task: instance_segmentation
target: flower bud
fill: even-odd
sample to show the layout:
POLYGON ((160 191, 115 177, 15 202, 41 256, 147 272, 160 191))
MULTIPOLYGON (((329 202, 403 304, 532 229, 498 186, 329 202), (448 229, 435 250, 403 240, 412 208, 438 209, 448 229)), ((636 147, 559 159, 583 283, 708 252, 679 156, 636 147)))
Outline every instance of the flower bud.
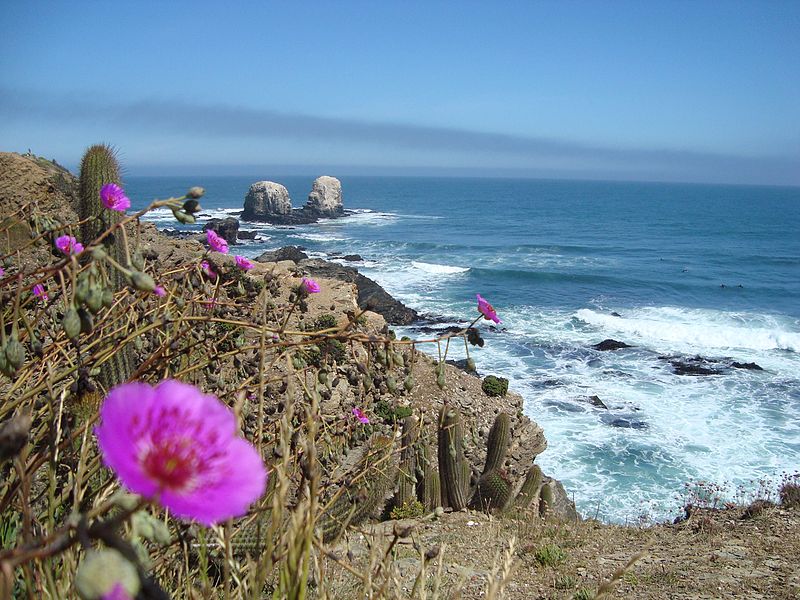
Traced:
POLYGON ((78 314, 80 319, 81 327, 81 333, 88 334, 92 332, 94 327, 94 320, 92 314, 84 308, 78 308, 78 314))
POLYGON ((15 369, 19 369, 24 364, 26 356, 25 348, 18 340, 16 336, 12 336, 7 343, 5 351, 5 355, 9 365, 15 369))
POLYGON ((195 224, 196 220, 194 216, 186 213, 176 209, 172 210, 174 216, 180 223, 185 224, 195 224))
POLYGON ((109 289, 104 289, 102 292, 102 303, 106 308, 110 308, 113 304, 114 300, 114 296, 113 292, 109 289))
POLYGON ((445 387, 446 382, 445 379, 444 373, 443 372, 438 375, 436 379, 436 383, 439 388, 443 390, 445 387))
POLYGON ((327 372, 323 371, 319 371, 317 377, 319 383, 325 385, 327 384, 328 380, 328 376, 327 372))
POLYGON ((395 378, 391 375, 389 375, 386 380, 387 389, 388 389, 390 393, 394 394, 397 390, 397 386, 395 378))
POLYGON ((466 370, 472 372, 476 371, 476 365, 475 361, 471 358, 468 358, 466 362, 466 370))
POLYGON ((103 307, 103 292, 97 285, 90 287, 89 291, 85 299, 86 304, 89 310, 92 314, 96 314, 103 307))
POLYGON ((138 249, 133 252, 131 259, 131 265, 136 269, 140 271, 144 271, 144 259, 142 253, 138 249))
POLYGON ((62 327, 67 337, 74 341, 80 335, 81 329, 81 320, 76 309, 71 306, 65 313, 62 319, 62 327))
POLYGON ((132 271, 130 275, 130 281, 134 288, 140 291, 149 292, 153 292, 156 286, 154 279, 149 275, 140 271, 132 271))
POLYGON ((138 594, 140 587, 140 581, 135 567, 116 550, 109 548, 89 551, 77 570, 74 583, 79 595, 85 600, 98 600, 113 590, 116 585, 120 584, 129 597, 134 597, 138 594))
POLYGON ((413 378, 410 374, 405 378, 404 383, 404 387, 407 392, 411 392, 415 383, 413 378))
POLYGON ((11 366, 6 357, 5 350, 5 345, 0 348, 0 372, 1 372, 9 377, 14 377, 16 370, 11 366))
POLYGON ((404 360, 403 355, 399 352, 395 352, 392 354, 392 358, 394 365, 400 368, 404 367, 404 360))
POLYGON ((31 417, 29 413, 24 412, 16 415, 7 420, 0 425, 0 463, 15 456, 20 452, 27 442, 31 423, 31 417))
POLYGON ((97 246, 91 249, 91 253, 92 259, 96 261, 101 261, 107 258, 107 254, 105 250, 102 246, 97 246))
POLYGON ((186 192, 186 197, 190 199, 195 199, 195 200, 200 198, 204 195, 205 191, 203 187, 197 186, 193 186, 186 192))

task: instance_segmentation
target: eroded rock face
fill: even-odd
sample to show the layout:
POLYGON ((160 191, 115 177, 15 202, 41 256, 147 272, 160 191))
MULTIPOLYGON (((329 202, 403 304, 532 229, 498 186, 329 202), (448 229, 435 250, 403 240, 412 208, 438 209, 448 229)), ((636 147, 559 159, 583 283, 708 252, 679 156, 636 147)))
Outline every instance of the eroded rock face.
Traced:
POLYGON ((236 244, 239 231, 239 221, 234 217, 230 217, 223 219, 212 218, 204 225, 203 230, 205 231, 211 229, 226 240, 230 244, 236 244))
POLYGON ((293 211, 288 191, 283 185, 269 181, 259 181, 251 185, 245 198, 242 218, 250 220, 263 220, 267 217, 289 215, 293 211))
POLYGON ((313 183, 311 192, 309 194, 307 202, 304 208, 308 211, 323 216, 337 216, 343 214, 344 210, 343 205, 341 183, 337 178, 329 176, 320 176, 313 183))

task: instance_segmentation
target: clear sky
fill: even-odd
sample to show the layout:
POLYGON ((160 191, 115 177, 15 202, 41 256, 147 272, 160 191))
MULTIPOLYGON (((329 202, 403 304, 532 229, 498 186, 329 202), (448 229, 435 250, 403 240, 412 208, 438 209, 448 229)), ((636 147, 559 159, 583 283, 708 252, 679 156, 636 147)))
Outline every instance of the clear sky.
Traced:
POLYGON ((74 167, 85 147, 101 140, 118 146, 129 173, 256 173, 262 166, 302 172, 497 175, 800 185, 800 1, 525 2, 207 2, 4 2, 0 15, 0 151, 33 151, 74 167))

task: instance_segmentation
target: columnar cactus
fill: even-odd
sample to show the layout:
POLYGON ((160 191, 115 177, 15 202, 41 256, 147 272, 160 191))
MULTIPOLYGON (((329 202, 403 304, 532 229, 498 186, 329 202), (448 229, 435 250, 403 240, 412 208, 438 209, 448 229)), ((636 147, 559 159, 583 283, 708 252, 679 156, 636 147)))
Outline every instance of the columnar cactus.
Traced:
POLYGON ((416 487, 416 450, 415 445, 418 434, 418 430, 416 419, 412 416, 403 419, 402 447, 400 461, 398 490, 395 497, 395 503, 397 507, 417 500, 416 487))
POLYGON ((543 475, 541 469, 538 465, 533 465, 528 471, 524 482, 514 502, 515 506, 522 509, 526 509, 532 505, 538 506, 539 495, 542 484, 542 479, 543 475))
POLYGON ((483 473, 502 468, 505 459, 509 444, 510 426, 510 418, 508 414, 503 412, 498 414, 489 433, 487 441, 487 455, 483 473))
POLYGON ((438 438, 438 455, 442 489, 442 500, 455 510, 462 510, 467 504, 467 495, 465 491, 466 486, 464 465, 465 461, 463 450, 463 435, 460 423, 460 415, 457 409, 445 405, 440 412, 438 438))

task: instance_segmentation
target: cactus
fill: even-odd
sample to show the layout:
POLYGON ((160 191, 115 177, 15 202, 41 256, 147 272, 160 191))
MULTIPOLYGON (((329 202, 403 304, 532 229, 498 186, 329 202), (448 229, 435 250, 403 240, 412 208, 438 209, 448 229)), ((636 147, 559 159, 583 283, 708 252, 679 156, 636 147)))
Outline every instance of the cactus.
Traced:
POLYGON ((489 510, 499 511, 506 507, 512 495, 512 488, 510 483, 502 472, 496 469, 493 469, 486 472, 479 478, 475 493, 472 501, 474 506, 489 510))
POLYGON ((554 504, 554 487, 553 482, 549 481, 541 486, 540 496, 539 513, 543 518, 551 510, 554 504))
MULTIPOLYGON (((112 148, 106 145, 94 145, 87 149, 82 159, 80 167, 80 200, 79 215, 82 222, 82 236, 86 245, 95 239, 111 225, 120 221, 123 216, 115 211, 105 209, 100 198, 100 189, 107 183, 120 183, 120 169, 112 148)), ((107 390, 127 380, 133 372, 134 357, 132 349, 127 345, 120 348, 105 362, 100 367, 99 381, 107 390)), ((120 237, 112 235, 104 240, 104 250, 120 264, 125 264, 123 243, 120 237)), ((109 269, 111 291, 119 290, 123 282, 122 275, 115 269, 109 269)))
POLYGON ((409 504, 417 499, 415 484, 416 484, 416 450, 414 445, 418 434, 418 430, 415 418, 410 416, 405 418, 403 423, 402 446, 400 461, 399 484, 398 490, 395 497, 395 505, 398 506, 409 504))
POLYGON ((357 473, 352 484, 342 486, 337 492, 336 498, 322 516, 320 524, 325 543, 336 540, 350 525, 359 524, 380 507, 394 484, 396 469, 390 460, 394 445, 393 438, 380 436, 374 439, 358 466, 357 473))
POLYGON ((509 444, 510 426, 510 416, 503 412, 498 414, 489 433, 487 441, 487 455, 483 473, 502 468, 505 459, 509 444))
POLYGON ((543 475, 541 469, 538 465, 533 465, 528 471, 524 482, 514 502, 515 506, 522 509, 526 509, 536 502, 538 507, 539 496, 542 483, 542 479, 543 475))
POLYGON ((463 439, 459 412, 455 408, 444 406, 441 410, 439 418, 438 445, 438 455, 442 489, 442 497, 453 510, 461 510, 467 505, 464 476, 464 466, 465 460, 462 447, 463 439))

